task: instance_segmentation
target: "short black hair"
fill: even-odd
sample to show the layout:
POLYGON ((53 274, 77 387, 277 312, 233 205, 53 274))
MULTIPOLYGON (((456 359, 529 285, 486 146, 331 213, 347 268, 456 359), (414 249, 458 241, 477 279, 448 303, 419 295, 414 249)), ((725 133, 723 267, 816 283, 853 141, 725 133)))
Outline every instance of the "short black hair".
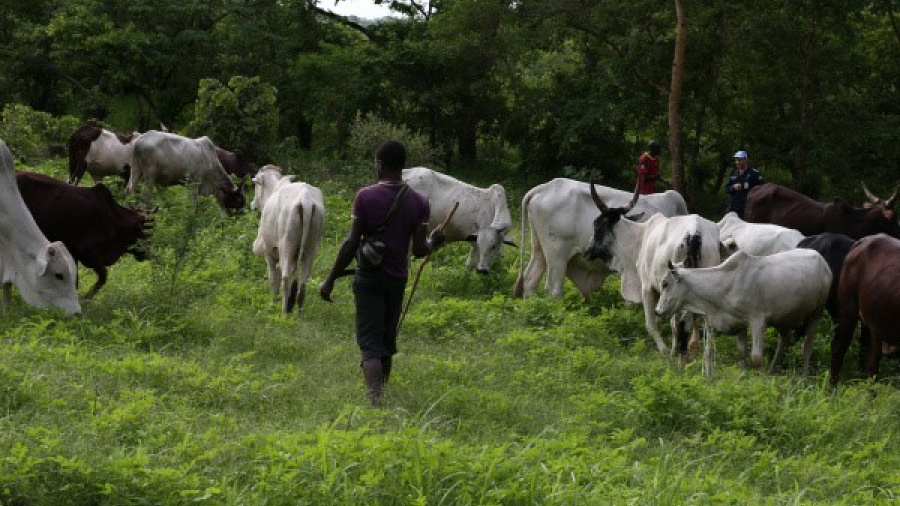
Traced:
POLYGON ((400 142, 396 140, 391 139, 386 141, 380 146, 376 152, 376 160, 381 161, 384 169, 397 172, 402 171, 406 164, 407 156, 407 151, 404 145, 400 142))

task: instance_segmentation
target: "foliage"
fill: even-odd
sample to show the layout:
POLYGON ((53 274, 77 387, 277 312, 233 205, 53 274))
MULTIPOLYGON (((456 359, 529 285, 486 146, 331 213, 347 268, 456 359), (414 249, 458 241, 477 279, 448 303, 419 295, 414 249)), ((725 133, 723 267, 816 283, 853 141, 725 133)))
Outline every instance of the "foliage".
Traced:
POLYGON ((233 76, 225 86, 216 79, 202 79, 199 86, 197 102, 194 109, 194 118, 188 127, 187 134, 193 137, 205 135, 213 139, 216 144, 227 149, 241 151, 252 159, 259 159, 275 141, 278 127, 278 115, 276 91, 274 87, 261 81, 259 77, 248 78, 243 76, 233 76))
POLYGON ((407 149, 407 166, 425 166, 438 169, 438 154, 424 135, 414 132, 405 126, 392 124, 370 113, 365 115, 358 114, 351 127, 348 145, 348 153, 352 160, 363 163, 371 162, 374 158, 375 152, 382 143, 389 139, 395 139, 403 142, 407 149))
POLYGON ((78 119, 72 116, 55 117, 45 112, 35 110, 25 105, 19 104, 7 104, 3 109, 0 121, 0 138, 6 142, 15 156, 25 158, 45 158, 51 155, 60 155, 64 154, 69 135, 80 126, 78 119))

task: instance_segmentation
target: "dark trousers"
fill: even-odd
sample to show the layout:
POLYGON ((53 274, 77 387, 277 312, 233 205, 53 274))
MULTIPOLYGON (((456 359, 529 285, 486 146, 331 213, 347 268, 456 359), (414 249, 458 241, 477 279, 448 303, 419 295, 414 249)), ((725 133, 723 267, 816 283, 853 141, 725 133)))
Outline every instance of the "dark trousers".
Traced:
POLYGON ((353 283, 356 311, 356 335, 362 361, 377 359, 389 358, 397 352, 397 327, 399 323, 407 278, 399 278, 385 274, 381 269, 357 270, 353 283))

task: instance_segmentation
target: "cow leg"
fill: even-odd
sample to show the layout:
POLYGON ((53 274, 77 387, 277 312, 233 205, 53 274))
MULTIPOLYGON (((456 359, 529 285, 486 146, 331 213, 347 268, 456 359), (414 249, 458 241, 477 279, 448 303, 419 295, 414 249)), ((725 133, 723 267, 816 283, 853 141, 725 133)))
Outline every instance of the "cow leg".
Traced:
POLYGON ((811 357, 814 343, 816 326, 817 326, 821 312, 813 317, 807 322, 805 330, 806 337, 805 338, 803 350, 803 365, 802 374, 806 377, 809 373, 811 357))
POLYGON ((881 346, 882 341, 879 335, 872 333, 868 327, 863 324, 860 337, 868 342, 865 353, 865 367, 864 371, 869 378, 873 378, 877 375, 879 368, 882 353, 881 346))
POLYGON ((657 297, 655 291, 651 288, 647 289, 642 289, 642 300, 645 319, 645 324, 648 331, 653 338, 659 352, 664 354, 668 351, 659 330, 655 313, 655 309, 657 302, 657 297))
POLYGON ((745 364, 747 360, 747 328, 742 328, 744 329, 740 329, 736 335, 736 343, 737 357, 741 363, 745 364))
POLYGON ((759 368, 764 367, 764 343, 766 326, 764 318, 759 318, 754 321, 750 320, 750 329, 752 342, 751 347, 751 354, 750 358, 752 367, 759 368))
POLYGON ((107 276, 108 272, 106 267, 99 267, 93 269, 96 274, 98 279, 85 295, 84 298, 86 300, 90 300, 94 297, 101 287, 105 285, 107 281, 107 276))
POLYGON ((278 268, 278 258, 270 252, 266 252, 265 256, 269 286, 269 291, 272 296, 278 296, 281 284, 281 274, 278 268))
POLYGON ((466 266, 469 269, 476 269, 478 266, 479 255, 480 256, 478 247, 477 243, 473 242, 469 253, 467 257, 466 266))
POLYGON ((791 328, 784 329, 778 328, 779 338, 773 358, 769 365, 768 372, 770 374, 774 374, 776 366, 780 361, 786 347, 791 334, 791 328))
MULTIPOLYGON (((281 285, 283 308, 282 306, 283 313, 291 313, 297 297, 298 284, 295 278, 296 266, 296 260, 287 258, 283 254, 280 260, 281 271, 279 277, 281 285)), ((285 248, 281 248, 280 251, 284 251, 285 248)))
MULTIPOLYGON (((855 313, 850 313, 848 317, 847 312, 841 311, 843 313, 838 321, 838 325, 833 338, 831 346, 830 379, 830 383, 832 387, 836 386, 839 378, 844 358, 848 349, 858 322, 855 313)), ((861 353, 863 344, 861 340, 861 353)))
POLYGON ((548 262, 546 278, 546 290, 548 295, 553 298, 558 299, 562 298, 565 278, 566 266, 564 265, 560 265, 559 259, 552 259, 552 261, 548 262))

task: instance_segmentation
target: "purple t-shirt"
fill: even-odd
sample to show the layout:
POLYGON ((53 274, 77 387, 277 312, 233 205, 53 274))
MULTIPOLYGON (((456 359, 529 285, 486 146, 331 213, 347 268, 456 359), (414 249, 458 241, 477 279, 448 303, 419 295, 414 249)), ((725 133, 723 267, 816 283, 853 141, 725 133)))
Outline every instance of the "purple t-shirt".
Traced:
POLYGON ((400 185, 377 183, 361 189, 357 192, 352 210, 352 217, 361 223, 364 237, 382 241, 386 244, 387 248, 383 263, 384 270, 387 274, 398 277, 408 277, 409 267, 409 254, 411 239, 417 227, 428 222, 430 214, 430 204, 426 198, 410 188, 402 199, 388 227, 378 235, 369 236, 384 220, 396 194, 400 190, 400 185))

